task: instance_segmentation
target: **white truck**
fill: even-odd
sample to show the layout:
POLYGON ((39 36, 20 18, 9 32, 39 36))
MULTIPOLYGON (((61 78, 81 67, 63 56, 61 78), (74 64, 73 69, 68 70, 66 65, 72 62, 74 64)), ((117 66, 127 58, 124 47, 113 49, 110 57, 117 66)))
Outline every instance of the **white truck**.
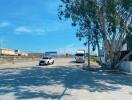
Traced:
POLYGON ((75 59, 77 63, 85 63, 85 50, 77 50, 76 54, 75 55, 75 59))

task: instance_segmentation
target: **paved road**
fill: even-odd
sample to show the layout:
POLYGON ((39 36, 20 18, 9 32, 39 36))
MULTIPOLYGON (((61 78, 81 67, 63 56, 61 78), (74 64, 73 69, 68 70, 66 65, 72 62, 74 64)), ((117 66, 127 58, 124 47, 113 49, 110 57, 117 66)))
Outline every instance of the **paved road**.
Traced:
POLYGON ((26 66, 25 62, 25 67, 20 64, 14 67, 5 66, 0 69, 0 100, 132 100, 132 76, 130 76, 119 74, 115 74, 103 72, 98 72, 88 71, 82 70, 82 64, 78 64, 74 63, 74 59, 70 58, 59 58, 55 59, 56 63, 54 65, 46 66, 36 66, 37 62, 30 63, 31 65, 26 66))

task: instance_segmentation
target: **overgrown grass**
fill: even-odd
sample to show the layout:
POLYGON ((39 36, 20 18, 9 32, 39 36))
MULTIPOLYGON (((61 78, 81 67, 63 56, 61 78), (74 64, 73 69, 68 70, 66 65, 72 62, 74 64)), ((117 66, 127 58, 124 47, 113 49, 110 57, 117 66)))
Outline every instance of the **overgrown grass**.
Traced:
MULTIPOLYGON (((90 61, 93 62, 97 62, 97 58, 95 57, 90 57, 90 61)), ((89 58, 85 59, 88 60, 88 59, 89 58)))

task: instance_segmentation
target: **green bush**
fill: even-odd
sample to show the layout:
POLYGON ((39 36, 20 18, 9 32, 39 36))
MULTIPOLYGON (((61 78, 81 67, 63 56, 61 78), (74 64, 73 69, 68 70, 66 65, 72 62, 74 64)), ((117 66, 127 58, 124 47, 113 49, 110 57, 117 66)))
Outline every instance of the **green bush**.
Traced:
POLYGON ((92 62, 96 62, 97 61, 96 57, 90 57, 90 61, 92 62))

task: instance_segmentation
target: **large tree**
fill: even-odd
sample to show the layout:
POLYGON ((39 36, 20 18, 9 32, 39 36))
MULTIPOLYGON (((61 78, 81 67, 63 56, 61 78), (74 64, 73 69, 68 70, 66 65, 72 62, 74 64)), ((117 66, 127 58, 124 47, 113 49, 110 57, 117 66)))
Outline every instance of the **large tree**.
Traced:
MULTIPOLYGON (((118 63, 123 60, 120 60, 119 62, 120 54, 121 56, 120 52, 123 46, 126 42, 126 39, 129 34, 131 34, 131 30, 130 29, 132 22, 132 0, 60 0, 64 3, 63 4, 59 6, 59 17, 62 18, 71 18, 72 20, 72 25, 75 26, 80 27, 78 31, 77 30, 77 35, 80 39, 88 36, 91 38, 89 38, 94 47, 98 46, 98 52, 102 44, 104 48, 106 53, 107 53, 109 65, 113 68, 117 67, 118 63), (103 41, 101 45, 100 46, 100 41, 98 41, 102 38, 103 41)), ((132 55, 132 51, 127 55, 128 57, 131 53, 132 55)), ((123 59, 127 57, 122 58, 123 59)))

